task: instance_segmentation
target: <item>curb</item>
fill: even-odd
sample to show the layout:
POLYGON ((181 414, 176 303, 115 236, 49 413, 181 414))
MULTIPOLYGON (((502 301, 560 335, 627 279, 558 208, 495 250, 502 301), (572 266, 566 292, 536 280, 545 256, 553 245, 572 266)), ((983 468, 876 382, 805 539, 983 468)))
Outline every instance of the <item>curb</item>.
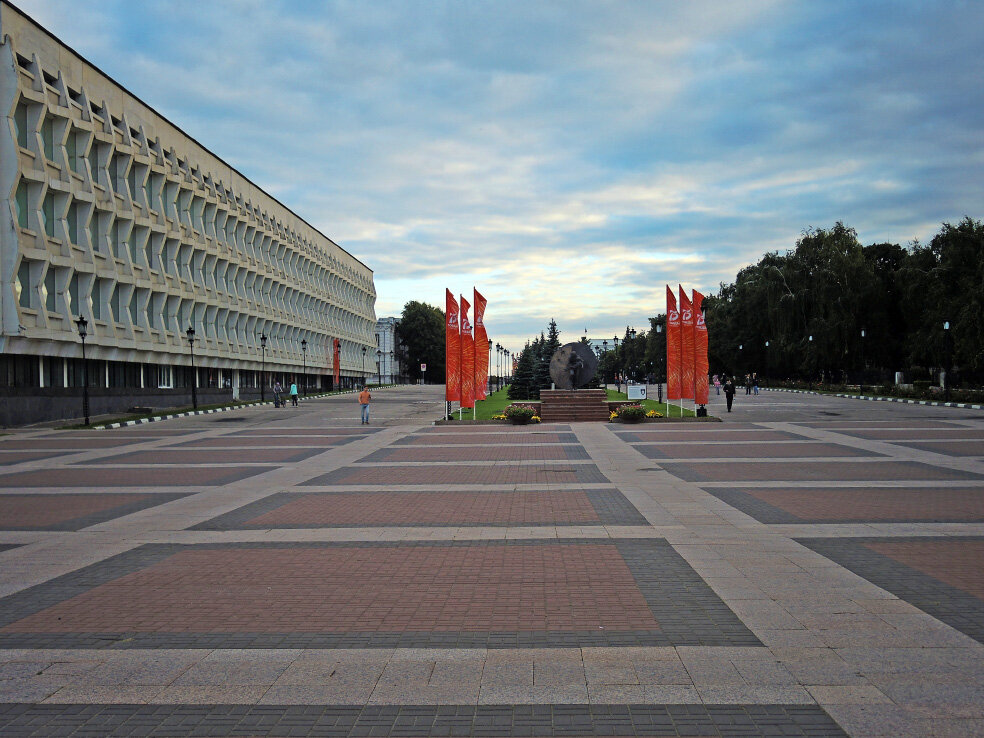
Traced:
POLYGON ((819 395, 849 399, 880 402, 888 402, 939 407, 945 407, 971 409, 984 409, 984 405, 977 404, 950 402, 943 402, 924 400, 916 400, 907 398, 885 397, 845 394, 847 393, 822 393, 815 391, 780 388, 761 388, 765 391, 819 395))
MULTIPOLYGON (((219 413, 235 410, 266 405, 273 405, 273 400, 265 401, 253 402, 241 405, 163 415, 105 424, 91 426, 91 430, 98 430, 115 429, 163 421, 177 418, 219 413)), ((298 401, 353 394, 357 390, 346 390, 341 392, 316 394, 309 395, 298 401)))

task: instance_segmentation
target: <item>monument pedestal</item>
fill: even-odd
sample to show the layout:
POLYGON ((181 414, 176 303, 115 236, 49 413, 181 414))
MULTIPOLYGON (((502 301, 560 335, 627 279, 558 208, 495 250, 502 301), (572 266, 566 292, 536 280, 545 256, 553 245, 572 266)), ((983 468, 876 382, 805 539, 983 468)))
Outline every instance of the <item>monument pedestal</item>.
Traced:
POLYGON ((541 422, 608 422, 610 418, 606 391, 602 389, 583 389, 575 391, 565 390, 540 390, 541 422))

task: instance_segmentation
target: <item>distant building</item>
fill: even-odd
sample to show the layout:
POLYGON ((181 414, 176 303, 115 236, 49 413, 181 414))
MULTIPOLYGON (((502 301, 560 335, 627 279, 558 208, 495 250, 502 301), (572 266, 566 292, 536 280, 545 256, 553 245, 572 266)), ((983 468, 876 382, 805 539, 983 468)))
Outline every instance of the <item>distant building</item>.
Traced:
POLYGON ((256 395, 261 382, 298 377, 306 363, 309 387, 331 387, 334 337, 341 339, 340 383, 350 385, 362 375, 363 349, 374 351, 375 291, 371 269, 5 1, 0 0, 0 107, 6 114, 0 137, 0 193, 6 202, 0 215, 0 425, 80 415, 75 403, 83 375, 77 317, 85 317, 93 414, 118 412, 132 405, 166 406, 187 403, 193 381, 204 403, 227 397, 256 395), (187 329, 194 328, 196 372, 191 372, 187 329))
POLYGON ((395 330, 399 323, 399 317, 386 317, 377 320, 375 329, 378 354, 378 368, 377 372, 380 383, 392 383, 401 381, 400 378, 404 373, 401 368, 397 352, 398 340, 395 330))

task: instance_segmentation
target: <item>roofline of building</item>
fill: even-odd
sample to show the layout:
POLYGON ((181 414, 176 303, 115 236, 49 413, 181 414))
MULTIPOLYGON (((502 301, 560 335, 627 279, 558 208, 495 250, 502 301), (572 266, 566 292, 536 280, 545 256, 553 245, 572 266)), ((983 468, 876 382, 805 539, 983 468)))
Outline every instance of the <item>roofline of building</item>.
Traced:
POLYGON ((222 164, 227 167, 245 180, 317 233, 326 239, 333 245, 354 259, 372 274, 373 270, 359 258, 335 242, 323 232, 241 172, 225 160, 158 111, 111 76, 106 73, 56 36, 22 9, 8 0, 0 0, 0 5, 7 5, 32 23, 36 28, 66 49, 84 63, 88 65, 142 105, 157 115, 164 121, 214 157, 222 164))

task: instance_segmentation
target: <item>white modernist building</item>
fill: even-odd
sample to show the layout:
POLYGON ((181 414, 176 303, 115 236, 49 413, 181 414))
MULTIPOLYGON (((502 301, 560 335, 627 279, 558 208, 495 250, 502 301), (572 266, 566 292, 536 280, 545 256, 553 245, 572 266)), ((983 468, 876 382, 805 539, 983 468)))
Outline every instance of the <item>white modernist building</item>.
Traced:
POLYGON ((397 352, 398 339, 395 332, 400 319, 396 317, 387 317, 377 320, 375 330, 376 335, 378 364, 377 373, 380 383, 392 383, 400 381, 402 373, 397 352))
POLYGON ((329 387, 333 372, 332 339, 340 339, 342 384, 354 383, 362 374, 364 350, 376 352, 373 274, 368 267, 85 60, 9 3, 0 0, 0 103, 5 125, 0 135, 0 311, 0 396, 49 398, 35 406, 66 404, 81 381, 82 345, 76 323, 81 315, 87 322, 86 352, 95 411, 116 409, 112 398, 148 398, 142 404, 176 404, 193 381, 206 391, 251 394, 265 379, 298 377, 305 368, 309 386, 329 387), (195 330, 193 377, 187 329, 195 330))

